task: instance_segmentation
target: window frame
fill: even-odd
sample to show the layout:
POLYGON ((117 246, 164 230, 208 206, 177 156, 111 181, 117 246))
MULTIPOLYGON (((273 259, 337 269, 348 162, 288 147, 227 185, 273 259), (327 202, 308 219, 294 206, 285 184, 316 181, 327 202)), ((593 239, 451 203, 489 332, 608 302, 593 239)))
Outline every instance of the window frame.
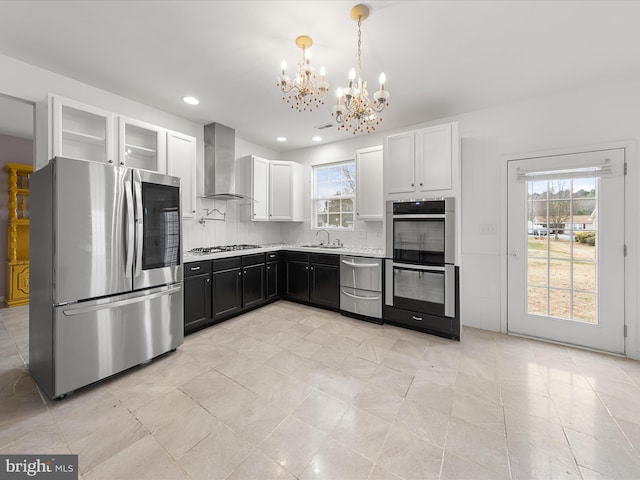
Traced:
POLYGON ((311 180, 311 230, 320 230, 324 229, 334 231, 355 231, 356 213, 356 206, 357 170, 355 158, 351 159, 343 160, 333 162, 323 163, 312 165, 311 180), (354 175, 353 195, 318 196, 318 185, 317 174, 320 169, 337 167, 344 165, 353 165, 354 175), (352 199, 352 223, 350 227, 334 226, 318 226, 317 221, 318 208, 316 203, 320 201, 343 200, 344 199, 352 199))

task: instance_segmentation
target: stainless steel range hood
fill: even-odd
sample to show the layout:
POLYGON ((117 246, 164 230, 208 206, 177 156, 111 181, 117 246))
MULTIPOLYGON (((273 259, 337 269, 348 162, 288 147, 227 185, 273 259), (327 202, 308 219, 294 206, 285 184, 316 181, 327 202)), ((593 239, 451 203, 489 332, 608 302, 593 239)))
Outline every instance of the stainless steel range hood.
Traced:
POLYGON ((246 198, 235 193, 235 130, 219 123, 212 123, 204 126, 204 140, 205 144, 204 159, 204 197, 209 198, 227 200, 238 200, 246 198))

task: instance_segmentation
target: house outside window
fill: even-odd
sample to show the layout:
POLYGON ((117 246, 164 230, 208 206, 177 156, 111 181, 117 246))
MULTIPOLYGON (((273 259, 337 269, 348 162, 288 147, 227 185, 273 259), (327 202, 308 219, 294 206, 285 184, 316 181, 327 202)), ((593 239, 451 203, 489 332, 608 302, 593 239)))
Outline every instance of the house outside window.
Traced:
POLYGON ((356 181, 355 160, 313 166, 313 192, 312 203, 313 213, 312 228, 319 229, 339 229, 354 230, 354 210, 356 181))

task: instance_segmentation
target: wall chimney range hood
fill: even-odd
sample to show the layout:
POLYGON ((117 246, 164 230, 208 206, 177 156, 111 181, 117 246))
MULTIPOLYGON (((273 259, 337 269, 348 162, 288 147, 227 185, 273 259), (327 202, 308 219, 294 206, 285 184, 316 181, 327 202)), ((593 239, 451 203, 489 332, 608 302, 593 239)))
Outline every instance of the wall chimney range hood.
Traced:
POLYGON ((204 126, 204 197, 223 200, 240 200, 246 197, 235 193, 235 130, 219 123, 212 123, 204 126))

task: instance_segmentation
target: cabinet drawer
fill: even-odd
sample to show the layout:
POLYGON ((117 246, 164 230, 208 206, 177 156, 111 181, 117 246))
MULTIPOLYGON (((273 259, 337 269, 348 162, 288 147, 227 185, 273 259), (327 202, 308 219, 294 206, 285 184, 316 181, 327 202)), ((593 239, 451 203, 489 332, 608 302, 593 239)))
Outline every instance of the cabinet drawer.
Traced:
POLYGON ((281 252, 275 251, 277 252, 267 252, 266 255, 266 261, 269 262, 276 261, 283 257, 281 257, 281 252))
POLYGON ((258 254, 246 255, 242 257, 242 266, 246 266, 262 264, 265 263, 265 255, 264 253, 260 253, 258 254))
POLYGON ((286 253, 286 257, 287 261, 308 262, 309 260, 309 253, 301 252, 295 252, 289 251, 287 252, 286 253))
POLYGON ((340 269, 341 286, 374 291, 381 291, 382 263, 381 259, 350 256, 341 256, 340 269))
POLYGON ((385 306, 383 313, 384 322, 396 325, 403 326, 424 332, 430 333, 448 338, 459 339, 459 329, 454 328, 459 320, 449 317, 443 317, 391 307, 385 306))
POLYGON ((310 253, 310 262, 315 264, 336 265, 336 266, 340 264, 340 255, 336 254, 326 254, 310 253))
POLYGON ((185 263, 184 268, 184 277, 190 277, 195 275, 206 274, 211 272, 211 263, 210 259, 205 261, 193 262, 185 263))
POLYGON ((340 310, 378 319, 382 319, 382 293, 364 290, 360 290, 342 286, 340 289, 340 310))
POLYGON ((227 270, 239 268, 241 267, 241 257, 237 257, 225 258, 221 259, 217 259, 212 261, 212 268, 214 272, 222 271, 227 270))

